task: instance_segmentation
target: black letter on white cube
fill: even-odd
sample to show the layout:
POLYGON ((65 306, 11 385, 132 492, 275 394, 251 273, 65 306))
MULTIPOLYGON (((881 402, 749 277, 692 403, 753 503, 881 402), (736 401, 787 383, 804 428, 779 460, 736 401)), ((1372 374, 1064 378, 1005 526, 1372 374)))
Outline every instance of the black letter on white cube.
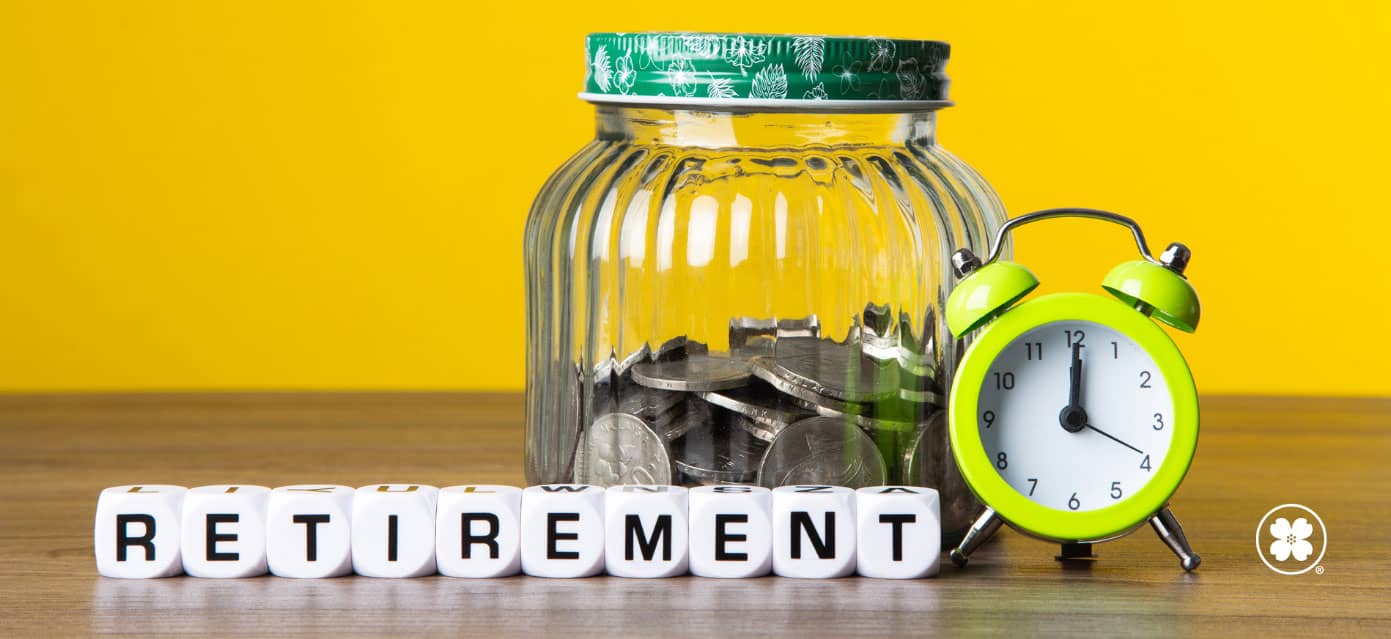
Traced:
MULTIPOLYGON (((795 511, 790 514, 791 522, 790 532, 791 536, 791 559, 801 559, 801 536, 799 529, 804 530, 809 541, 820 559, 835 559, 835 517, 833 512, 826 512, 824 516, 826 532, 824 538, 818 534, 808 513, 804 511, 795 511)), ((798 492, 817 492, 813 490, 806 491, 799 490, 798 492)))
POLYGON ((628 514, 625 518, 625 559, 633 562, 635 554, 635 544, 641 548, 644 560, 651 561, 655 554, 658 537, 663 540, 663 561, 672 561, 672 517, 668 514, 659 515, 653 529, 652 537, 646 537, 642 528, 640 516, 636 514, 628 514))
POLYGON ((748 524, 748 514, 715 514, 715 561, 748 561, 748 554, 743 552, 731 552, 727 550, 727 542, 743 542, 747 540, 747 535, 740 533, 732 533, 727 530, 727 524, 733 523, 748 524))
POLYGON ((238 523, 239 515, 234 513, 230 514, 211 514, 206 514, 206 561, 239 561, 240 555, 236 552, 216 552, 216 544, 221 541, 234 542, 238 539, 237 533, 217 533, 216 528, 219 523, 238 523))
POLYGON ((580 513, 547 513, 548 526, 547 531, 547 559, 564 559, 575 560, 579 559, 579 551, 561 551, 557 549, 557 541, 578 541, 578 533, 570 532, 558 532, 557 527, 558 522, 580 522, 580 513))
POLYGON ((156 530, 156 519, 150 514, 118 514, 116 518, 116 561, 123 562, 127 560, 127 547, 135 544, 144 548, 144 561, 155 561, 155 546, 153 542, 156 530), (128 527, 130 523, 140 523, 144 525, 144 530, 142 535, 138 537, 130 537, 128 527))
POLYGON ((896 562, 903 561, 903 555, 902 530, 903 524, 916 522, 916 516, 912 514, 881 514, 879 517, 879 522, 891 524, 892 528, 892 560, 896 562))
POLYGON ((331 520, 331 516, 327 514, 301 514, 292 516, 292 521, 297 524, 305 524, 306 528, 306 561, 313 562, 317 561, 317 525, 321 523, 329 523, 331 520))
POLYGON ((496 514, 480 512, 467 512, 461 513, 462 545, 461 551, 463 560, 472 558, 471 547, 475 544, 483 544, 489 547, 489 558, 496 559, 500 557, 500 547, 497 539, 500 529, 500 520, 496 514), (474 535, 471 524, 475 521, 480 521, 488 524, 488 531, 481 535, 474 535))

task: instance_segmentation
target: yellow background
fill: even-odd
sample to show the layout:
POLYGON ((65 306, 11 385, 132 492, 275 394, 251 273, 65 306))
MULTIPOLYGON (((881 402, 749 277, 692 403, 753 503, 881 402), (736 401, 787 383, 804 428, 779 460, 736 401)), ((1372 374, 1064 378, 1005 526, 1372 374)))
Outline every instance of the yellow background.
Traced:
MULTIPOLYGON (((942 116, 941 143, 984 172, 1013 214, 1056 205, 1097 205, 1137 216, 1156 245, 1182 239, 1195 250, 1190 275, 1203 298, 1204 318, 1198 334, 1178 337, 1205 393, 1388 394, 1386 188, 1391 182, 1391 3, 1068 2, 596 1, 538 5, 519 2, 87 2, 38 0, 0 3, 0 390, 521 388, 524 362, 522 227, 531 199, 549 173, 592 134, 591 108, 575 98, 583 77, 582 36, 594 30, 706 30, 861 34, 950 40, 953 107, 942 116)), ((1017 252, 1053 289, 1095 290, 1102 274, 1130 250, 1121 230, 1084 224, 1024 231, 1017 252)))

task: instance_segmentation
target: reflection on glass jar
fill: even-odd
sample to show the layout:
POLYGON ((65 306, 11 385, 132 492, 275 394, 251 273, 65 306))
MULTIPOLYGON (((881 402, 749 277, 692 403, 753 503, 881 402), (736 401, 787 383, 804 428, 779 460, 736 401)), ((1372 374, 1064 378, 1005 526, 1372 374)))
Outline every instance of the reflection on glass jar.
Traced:
POLYGON ((951 284, 949 257, 958 248, 984 249, 1005 215, 997 196, 976 172, 935 144, 937 110, 945 105, 946 44, 925 41, 703 34, 596 34, 589 38, 587 99, 596 104, 596 137, 554 173, 535 199, 525 232, 528 344, 526 471, 528 482, 739 484, 924 485, 941 490, 945 541, 966 528, 978 507, 955 471, 941 414, 959 346, 948 337, 939 314, 951 284))

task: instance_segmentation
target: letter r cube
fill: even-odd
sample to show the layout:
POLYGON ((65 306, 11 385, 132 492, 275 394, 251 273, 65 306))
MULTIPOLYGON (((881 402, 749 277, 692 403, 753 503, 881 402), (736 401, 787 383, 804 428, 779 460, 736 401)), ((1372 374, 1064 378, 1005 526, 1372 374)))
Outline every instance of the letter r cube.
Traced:
POLYGON ((105 488, 99 496, 94 525, 94 548, 98 572, 103 576, 119 578, 149 578, 173 576, 182 573, 180 529, 183 499, 187 489, 181 486, 159 485, 129 485, 105 488))
POLYGON ((442 488, 440 492, 436 526, 437 571, 446 576, 480 578, 503 577, 517 574, 520 570, 520 530, 522 490, 511 486, 487 485, 465 485, 442 488))

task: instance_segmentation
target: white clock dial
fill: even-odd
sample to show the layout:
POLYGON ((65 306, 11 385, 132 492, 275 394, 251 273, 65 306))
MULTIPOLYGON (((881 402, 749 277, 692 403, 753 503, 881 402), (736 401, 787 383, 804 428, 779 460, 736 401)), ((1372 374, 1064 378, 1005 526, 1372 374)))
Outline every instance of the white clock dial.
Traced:
POLYGON ((1005 348, 992 364, 980 390, 977 419, 981 441, 996 471, 1014 490, 1041 505, 1064 511, 1088 511, 1109 507, 1136 493, 1152 478, 1169 451, 1172 436, 1173 402, 1165 380, 1151 356, 1127 336, 1095 322, 1069 320, 1046 323, 1021 335, 1005 348), (1076 406, 1071 404, 1074 345, 1081 364, 1076 406))

